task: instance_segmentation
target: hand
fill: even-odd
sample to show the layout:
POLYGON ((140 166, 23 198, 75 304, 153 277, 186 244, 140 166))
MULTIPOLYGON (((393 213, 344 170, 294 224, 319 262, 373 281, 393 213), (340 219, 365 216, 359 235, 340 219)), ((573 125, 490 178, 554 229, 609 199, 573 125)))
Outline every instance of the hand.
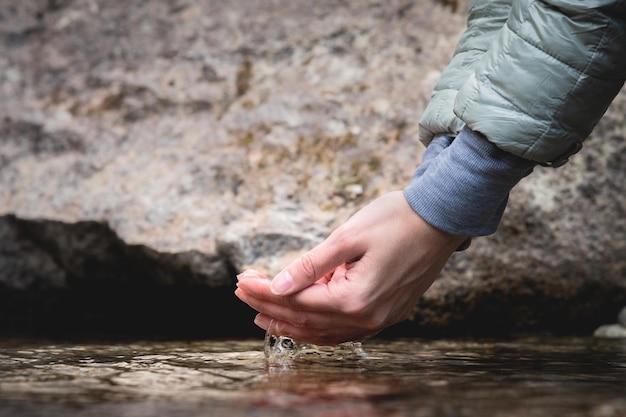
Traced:
POLYGON ((255 324, 266 330, 273 319, 272 329, 275 333, 289 336, 299 341, 331 346, 346 341, 360 341, 372 336, 384 328, 408 318, 421 295, 430 287, 453 252, 466 238, 445 233, 429 225, 418 216, 408 204, 399 190, 382 196, 359 211, 318 246, 292 263, 271 281, 258 272, 240 274, 236 296, 261 313, 255 318, 255 324))

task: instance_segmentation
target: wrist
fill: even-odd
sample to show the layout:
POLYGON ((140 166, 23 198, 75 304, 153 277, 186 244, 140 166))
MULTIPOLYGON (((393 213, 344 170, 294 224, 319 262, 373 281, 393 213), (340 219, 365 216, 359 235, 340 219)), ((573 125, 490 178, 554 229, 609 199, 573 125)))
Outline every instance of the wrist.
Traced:
POLYGON ((453 141, 425 164, 417 169, 416 174, 411 182, 403 191, 405 198, 414 211, 432 226, 451 234, 461 236, 480 236, 494 233, 499 223, 508 200, 508 193, 521 179, 531 173, 536 163, 508 153, 499 149, 482 135, 465 127, 453 141))

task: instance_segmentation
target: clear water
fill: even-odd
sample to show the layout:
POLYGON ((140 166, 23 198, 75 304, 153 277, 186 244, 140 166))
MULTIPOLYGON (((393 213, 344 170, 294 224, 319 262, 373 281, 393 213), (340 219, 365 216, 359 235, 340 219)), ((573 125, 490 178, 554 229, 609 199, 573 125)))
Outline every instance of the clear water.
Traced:
POLYGON ((180 416, 279 416, 335 417, 342 416, 414 416, 418 417, 493 416, 559 416, 622 417, 626 415, 626 341, 585 338, 546 338, 503 340, 373 340, 363 343, 362 354, 346 357, 331 354, 306 356, 271 364, 266 360, 263 340, 65 344, 18 340, 0 340, 0 416, 90 416, 180 416))
POLYGON ((276 335, 271 331, 273 322, 270 322, 270 326, 266 332, 264 343, 264 352, 267 366, 275 368, 281 366, 288 368, 292 366, 295 362, 309 362, 318 361, 323 364, 329 361, 341 361, 345 363, 352 361, 359 362, 367 356, 362 347, 362 342, 348 342, 340 344, 336 346, 321 346, 313 344, 304 343, 300 343, 289 337, 276 335))

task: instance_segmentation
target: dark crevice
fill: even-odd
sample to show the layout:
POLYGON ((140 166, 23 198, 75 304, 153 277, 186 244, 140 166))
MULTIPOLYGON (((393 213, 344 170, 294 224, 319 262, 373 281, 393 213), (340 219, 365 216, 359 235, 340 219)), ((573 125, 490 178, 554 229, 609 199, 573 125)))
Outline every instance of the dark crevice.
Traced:
POLYGON ((64 223, 55 221, 18 219, 14 216, 0 217, 0 224, 6 237, 0 244, 0 332, 2 336, 16 335, 53 338, 87 338, 102 337, 150 339, 236 337, 258 336, 259 330, 252 324, 254 312, 234 296, 236 268, 227 258, 195 252, 181 253, 160 253, 144 246, 126 244, 105 223, 93 222, 64 223), (50 276, 55 276, 57 280, 50 282, 50 276))
POLYGON ((0 337, 37 337, 51 339, 134 339, 161 340, 263 337, 262 331, 253 325, 254 311, 237 300, 233 294, 234 288, 186 287, 182 286, 164 287, 117 287, 102 285, 69 290, 21 291, 0 286, 0 302, 2 309, 0 316, 0 337))

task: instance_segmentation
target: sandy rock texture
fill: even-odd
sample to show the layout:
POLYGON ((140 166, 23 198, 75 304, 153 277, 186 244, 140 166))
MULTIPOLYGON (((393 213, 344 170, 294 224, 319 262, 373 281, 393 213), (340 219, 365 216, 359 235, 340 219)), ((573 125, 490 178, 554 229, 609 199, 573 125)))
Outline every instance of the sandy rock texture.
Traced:
MULTIPOLYGON (((90 304, 73 300, 93 296, 93 288, 128 293, 119 318, 140 302, 140 291, 159 291, 158 301, 179 296, 180 316, 188 318, 183 307, 202 300, 188 295, 231 290, 235 272, 251 265, 271 274, 314 245, 361 206, 386 191, 403 188, 419 162, 422 148, 417 139, 417 123, 439 74, 449 60, 465 22, 466 2, 425 0, 411 1, 250 1, 180 0, 167 2, 79 0, 27 0, 0 7, 0 298, 7 300, 3 322, 11 327, 57 311, 60 303, 77 307, 63 318, 79 316, 90 304)), ((499 233, 476 241, 468 251, 455 255, 437 283, 417 307, 414 320, 399 327, 401 333, 535 331, 585 332, 612 317, 626 301, 626 229, 625 172, 626 100, 620 95, 585 147, 567 166, 557 170, 541 168, 515 190, 499 233)), ((217 297, 223 312, 252 317, 233 296, 217 297)), ((89 313, 107 318, 107 303, 89 313)), ((210 336, 217 324, 202 327, 210 336)), ((200 308, 194 315, 209 314, 200 308)))

